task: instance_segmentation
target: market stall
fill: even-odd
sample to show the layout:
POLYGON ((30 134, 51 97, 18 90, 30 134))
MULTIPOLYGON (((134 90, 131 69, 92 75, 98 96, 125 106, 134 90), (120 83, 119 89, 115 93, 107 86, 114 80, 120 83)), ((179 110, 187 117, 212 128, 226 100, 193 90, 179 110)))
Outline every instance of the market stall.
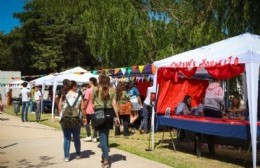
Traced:
POLYGON ((257 137, 257 115, 258 81, 260 61, 260 36, 248 33, 247 33, 224 40, 215 43, 182 53, 176 55, 159 61, 153 62, 157 69, 156 77, 154 81, 154 86, 157 90, 157 104, 156 108, 160 111, 164 111, 165 107, 160 105, 163 103, 170 103, 166 101, 160 101, 161 97, 167 97, 167 93, 161 93, 160 91, 170 86, 163 86, 162 83, 168 80, 174 80, 175 82, 179 80, 178 75, 180 73, 188 78, 192 78, 196 73, 203 68, 205 68, 208 74, 217 79, 226 79, 231 78, 244 72, 246 72, 246 80, 248 97, 249 111, 250 134, 251 136, 252 149, 253 167, 256 167, 257 137))

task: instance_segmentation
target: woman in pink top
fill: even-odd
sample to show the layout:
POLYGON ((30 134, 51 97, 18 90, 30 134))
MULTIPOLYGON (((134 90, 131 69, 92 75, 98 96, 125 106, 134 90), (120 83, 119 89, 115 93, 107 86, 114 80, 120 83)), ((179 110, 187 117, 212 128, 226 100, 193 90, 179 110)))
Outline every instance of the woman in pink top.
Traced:
POLYGON ((221 87, 221 82, 220 80, 216 80, 209 84, 208 89, 207 87, 205 96, 204 105, 204 116, 208 117, 221 118, 222 118, 222 111, 221 111, 224 106, 224 97, 223 90, 221 87))
MULTIPOLYGON (((93 100, 92 96, 93 88, 97 86, 97 79, 93 77, 92 76, 89 80, 89 88, 85 91, 84 102, 86 116, 87 122, 86 127, 86 131, 87 135, 84 141, 87 142, 92 140, 91 136, 91 132, 90 123, 92 117, 94 113, 94 107, 93 100)), ((93 127, 93 142, 97 142, 97 132, 93 127)))

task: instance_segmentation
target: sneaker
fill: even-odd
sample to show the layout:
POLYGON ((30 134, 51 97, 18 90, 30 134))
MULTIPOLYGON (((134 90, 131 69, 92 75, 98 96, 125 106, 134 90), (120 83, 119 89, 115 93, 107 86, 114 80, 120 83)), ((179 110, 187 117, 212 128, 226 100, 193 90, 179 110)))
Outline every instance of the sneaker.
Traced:
POLYGON ((96 143, 97 142, 97 138, 93 138, 92 141, 92 142, 96 143))
POLYGON ((64 161, 65 162, 69 162, 69 158, 65 158, 64 161))
POLYGON ((89 142, 93 139, 91 137, 87 137, 82 141, 89 142))

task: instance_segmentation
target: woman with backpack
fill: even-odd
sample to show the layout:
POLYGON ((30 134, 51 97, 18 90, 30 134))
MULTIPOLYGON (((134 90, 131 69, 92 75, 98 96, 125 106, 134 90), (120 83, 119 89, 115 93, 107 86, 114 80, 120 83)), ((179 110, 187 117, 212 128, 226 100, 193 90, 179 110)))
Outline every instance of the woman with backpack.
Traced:
POLYGON ((63 143, 64 151, 64 157, 65 157, 64 161, 67 162, 70 160, 70 151, 69 153, 70 148, 71 134, 73 134, 75 150, 76 150, 76 159, 80 159, 81 158, 81 154, 80 152, 81 148, 80 137, 80 131, 81 127, 80 116, 82 116, 80 108, 81 110, 83 107, 82 99, 80 95, 77 91, 78 87, 76 82, 74 81, 70 81, 69 84, 69 90, 65 92, 62 96, 60 100, 61 112, 60 118, 61 117, 60 123, 61 125, 64 137, 64 145, 63 143))
MULTIPOLYGON (((102 75, 100 76, 99 77, 99 86, 93 90, 94 109, 105 109, 106 113, 113 113, 116 117, 115 121, 117 125, 118 123, 119 125, 119 118, 117 108, 116 97, 116 93, 114 88, 110 86, 110 79, 108 76, 102 75)), ((105 122, 95 128, 99 133, 101 149, 102 149, 102 158, 101 163, 102 161, 102 167, 106 168, 110 167, 108 151, 109 151, 108 147, 109 135, 109 130, 114 128, 113 127, 113 117, 111 118, 106 118, 105 122)))

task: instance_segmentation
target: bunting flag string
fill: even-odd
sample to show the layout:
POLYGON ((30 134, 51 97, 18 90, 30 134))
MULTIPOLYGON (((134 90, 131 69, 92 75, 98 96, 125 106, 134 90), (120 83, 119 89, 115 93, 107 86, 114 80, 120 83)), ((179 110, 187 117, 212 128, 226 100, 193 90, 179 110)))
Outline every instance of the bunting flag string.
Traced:
MULTIPOLYGON (((138 75, 142 77, 142 75, 150 75, 155 74, 156 70, 156 68, 153 64, 150 64, 146 65, 138 65, 140 66, 134 65, 130 67, 126 67, 107 69, 99 70, 95 70, 84 72, 75 72, 75 74, 81 75, 85 73, 92 73, 93 75, 97 75, 103 73, 108 74, 112 76, 123 76, 128 77, 124 80, 135 80, 136 76, 135 78, 134 76, 138 75)), ((20 77, 0 77, 0 80, 10 80, 10 79, 14 80, 18 80, 27 78, 37 78, 42 77, 47 75, 44 74, 42 75, 24 75, 20 77)), ((0 86, 5 85, 7 84, 5 83, 0 83, 0 86)), ((54 75, 58 75, 60 73, 58 73, 54 75)), ((147 78, 149 79, 148 76, 147 78)))

